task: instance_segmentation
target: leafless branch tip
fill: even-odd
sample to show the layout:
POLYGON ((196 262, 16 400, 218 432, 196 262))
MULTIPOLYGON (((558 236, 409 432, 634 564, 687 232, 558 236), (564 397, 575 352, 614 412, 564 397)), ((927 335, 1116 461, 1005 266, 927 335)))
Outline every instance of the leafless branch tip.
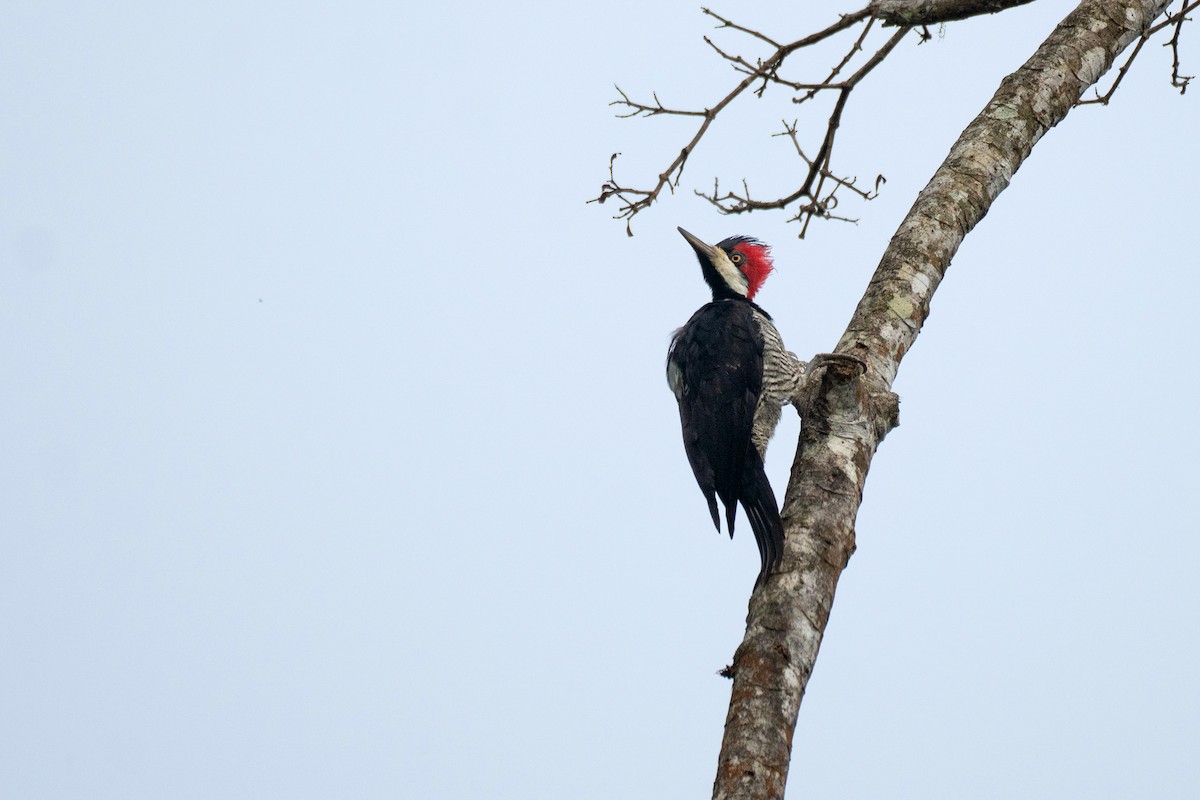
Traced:
POLYGON ((838 21, 817 32, 786 44, 704 8, 703 13, 718 21, 717 29, 733 29, 775 49, 766 59, 750 58, 727 51, 706 36, 705 43, 744 77, 716 104, 701 111, 666 107, 652 91, 651 102, 635 101, 618 86, 619 98, 610 104, 621 109, 620 118, 668 116, 698 117, 702 120, 691 138, 649 189, 623 185, 615 177, 614 165, 616 154, 610 160, 608 180, 603 183, 599 195, 588 202, 602 203, 615 196, 621 203, 614 218, 626 220, 627 233, 632 236, 631 219, 657 201, 664 188, 671 192, 678 187, 685 164, 717 116, 736 98, 757 82, 752 93, 761 98, 768 85, 779 85, 801 94, 792 101, 802 103, 823 91, 834 91, 839 95, 814 158, 808 160, 800 146, 795 122, 788 133, 808 168, 799 189, 786 197, 771 201, 753 201, 744 180, 742 193, 719 194, 715 183, 712 196, 697 191, 725 213, 742 213, 765 208, 783 208, 805 197, 808 201, 795 219, 803 219, 805 231, 810 218, 849 219, 832 214, 838 190, 848 189, 867 200, 875 194, 855 187, 853 179, 834 176, 829 167, 835 135, 850 92, 896 45, 910 28, 901 28, 849 78, 837 80, 862 49, 874 23, 869 7, 839 17, 838 21), (790 81, 779 74, 779 69, 791 53, 817 44, 859 25, 863 26, 849 48, 821 82, 790 81))

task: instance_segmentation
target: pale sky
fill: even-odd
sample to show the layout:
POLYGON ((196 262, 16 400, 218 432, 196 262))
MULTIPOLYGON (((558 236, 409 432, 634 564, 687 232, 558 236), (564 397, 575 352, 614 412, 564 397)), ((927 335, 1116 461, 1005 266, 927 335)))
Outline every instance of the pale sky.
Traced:
MULTIPOLYGON (((738 78, 701 41, 714 24, 693 3, 509 4, 82 4, 8 1, 0 18, 0 796, 7 798, 506 798, 540 800, 709 796, 730 687, 718 674, 739 643, 759 556, 744 522, 735 541, 715 535, 683 451, 663 364, 669 336, 707 297, 679 224, 710 241, 747 233, 774 245, 777 268, 759 298, 801 358, 833 347, 898 223, 964 126, 1074 4, 1049 0, 904 42, 852 97, 833 165, 866 181, 888 177, 879 200, 842 205, 860 224, 816 223, 802 242, 781 213, 722 218, 691 191, 745 178, 764 196, 791 190, 801 167, 776 131, 795 116, 818 138, 822 107, 798 111, 780 91, 732 105, 688 166, 680 191, 635 220, 632 240, 594 197, 617 150, 619 176, 636 185, 651 179, 690 137, 693 120, 614 120, 614 86, 679 107, 713 105, 738 78)), ((790 794, 818 798, 1193 798, 1200 795, 1200 602, 1194 418, 1200 104, 1169 87, 1170 51, 1148 45, 1110 106, 1080 108, 1047 136, 955 258, 924 331, 900 370, 901 421, 873 462, 858 523, 858 550, 843 578, 796 732, 790 794)), ((855 5, 714 7, 781 40, 799 39, 855 5)), ((789 411, 767 458, 781 497, 799 425, 789 411)), ((1200 71, 1195 28, 1183 35, 1184 74, 1200 71)), ((797 64, 796 80, 823 78, 829 54, 797 64)), ((723 31, 720 44, 759 56, 750 42, 723 31)))

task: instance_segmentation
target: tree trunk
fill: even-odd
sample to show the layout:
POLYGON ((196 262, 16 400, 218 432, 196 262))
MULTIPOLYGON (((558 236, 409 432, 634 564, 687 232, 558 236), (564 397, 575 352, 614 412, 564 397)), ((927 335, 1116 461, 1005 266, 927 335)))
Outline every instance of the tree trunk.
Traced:
POLYGON ((1168 6, 1168 0, 1084 0, 1055 30, 1022 67, 1003 80, 996 94, 959 138, 894 235, 835 352, 860 358, 868 367, 861 378, 853 368, 839 363, 815 372, 782 513, 788 540, 781 569, 751 596, 745 639, 734 655, 732 695, 713 793, 714 800, 764 800, 783 797, 798 711, 829 616, 838 578, 855 548, 854 524, 868 468, 879 442, 896 423, 897 398, 889 391, 903 356, 908 352, 928 315, 932 297, 960 243, 984 215, 1043 134, 1064 118, 1083 94, 1168 6))

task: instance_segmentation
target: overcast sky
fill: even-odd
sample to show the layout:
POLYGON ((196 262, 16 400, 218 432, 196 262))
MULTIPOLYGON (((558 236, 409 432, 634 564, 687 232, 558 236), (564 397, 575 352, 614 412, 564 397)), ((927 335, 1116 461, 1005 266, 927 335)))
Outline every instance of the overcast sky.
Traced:
MULTIPOLYGON (((802 242, 781 213, 722 218, 691 193, 719 176, 765 197, 794 189, 801 166, 775 131, 795 116, 815 142, 828 105, 798 110, 778 91, 732 105, 688 165, 680 192, 636 219, 632 240, 594 197, 616 150, 619 177, 640 185, 662 170, 691 134, 694 120, 614 120, 614 86, 682 108, 712 106, 739 78, 702 43, 714 24, 692 3, 499 4, 77 3, 7 1, 0 20, 0 796, 15 798, 652 798, 709 796, 730 684, 716 675, 738 645, 759 558, 747 526, 733 542, 715 534, 685 458, 663 365, 668 337, 708 295, 678 224, 711 241, 747 233, 774 245, 778 270, 759 297, 802 358, 834 346, 895 228, 958 134, 1073 4, 1049 0, 905 41, 851 98, 833 165, 866 181, 888 177, 878 200, 839 207, 860 224, 816 223, 802 242)), ((858 523, 858 550, 845 574, 797 728, 790 789, 809 798, 1193 798, 1200 795, 1200 607, 1195 408, 1200 104, 1169 87, 1170 50, 1148 45, 1109 107, 1082 107, 1048 135, 958 254, 897 384, 902 418, 874 461, 858 523)), ((854 5, 753 3, 715 8, 786 42, 824 26, 854 5)), ((787 413, 767 462, 781 497, 799 423, 787 413)), ((797 62, 795 80, 819 80, 840 52, 797 62)), ((1199 30, 1183 35, 1184 74, 1200 71, 1199 30)), ((750 41, 720 31, 722 46, 760 56, 750 41)))

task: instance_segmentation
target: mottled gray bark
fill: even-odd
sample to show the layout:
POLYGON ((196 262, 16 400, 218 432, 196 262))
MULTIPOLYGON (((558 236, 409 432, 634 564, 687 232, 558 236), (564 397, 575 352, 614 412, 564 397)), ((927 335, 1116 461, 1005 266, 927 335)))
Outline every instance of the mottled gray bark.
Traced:
POLYGON ((782 568, 751 596, 745 639, 734 656, 732 695, 713 793, 716 800, 764 800, 783 797, 798 711, 829 616, 838 579, 855 547, 855 521, 868 468, 880 440, 896 423, 897 400, 890 390, 899 366, 928 316, 931 299, 960 243, 984 215, 1044 133, 1064 118, 1085 90, 1111 66, 1114 59, 1164 11, 1168 0, 1083 0, 1018 71, 1005 78, 996 94, 959 138, 894 235, 835 352, 860 358, 868 368, 860 378, 854 368, 839 363, 817 372, 809 391, 799 445, 783 507, 787 543, 782 568))
POLYGON ((871 15, 883 21, 885 25, 900 26, 930 25, 965 19, 973 16, 996 13, 1012 7, 1027 4, 1033 0, 870 0, 869 9, 871 15))

